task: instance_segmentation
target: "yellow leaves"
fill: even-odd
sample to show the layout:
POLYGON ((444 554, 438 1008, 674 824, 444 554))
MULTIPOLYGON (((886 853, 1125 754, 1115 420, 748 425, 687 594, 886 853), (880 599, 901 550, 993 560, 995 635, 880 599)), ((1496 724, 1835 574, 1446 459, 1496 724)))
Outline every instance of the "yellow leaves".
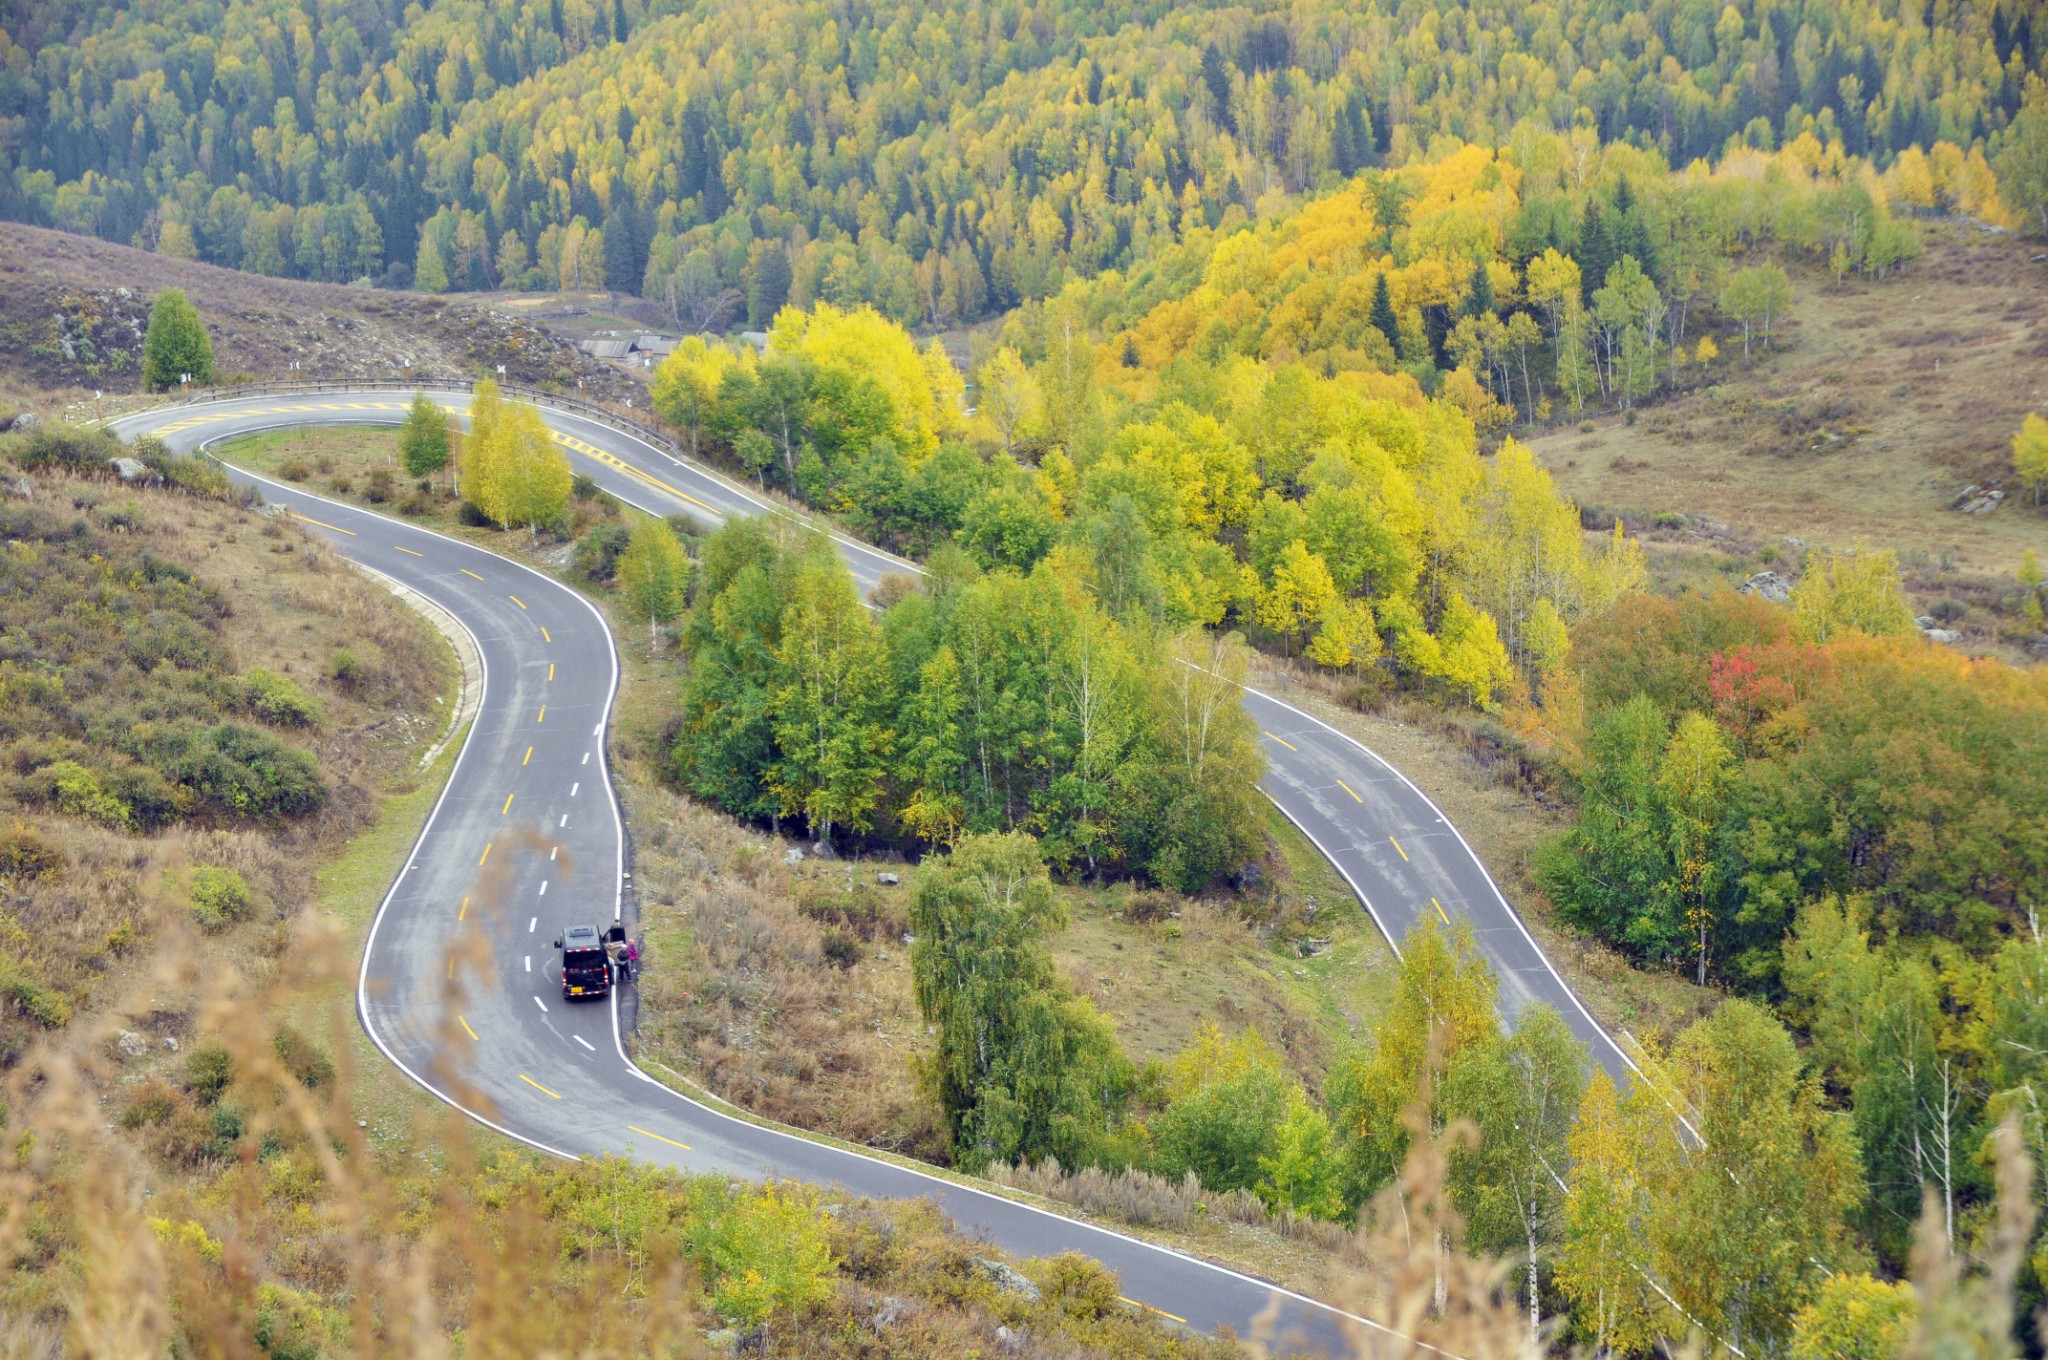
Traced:
POLYGON ((776 317, 769 344, 777 351, 802 357, 824 368, 832 368, 870 379, 888 396, 905 437, 904 456, 914 469, 937 450, 941 439, 961 432, 964 424, 964 387, 958 374, 935 343, 921 354, 905 330, 867 305, 845 312, 822 300, 810 311, 788 306, 776 317))
POLYGON ((1325 197, 1311 201, 1296 214, 1271 250, 1270 269, 1275 277, 1300 264, 1341 277, 1355 271, 1373 254, 1380 228, 1370 193, 1363 185, 1349 186, 1325 197))
POLYGON ((566 459, 534 406, 501 401, 496 384, 487 380, 477 385, 470 411, 471 430, 463 445, 459 482, 461 495, 501 527, 538 526, 557 518, 566 506, 572 475, 566 459))
POLYGON ((1819 549, 1810 555, 1804 575, 1792 591, 1791 603, 1797 632, 1803 640, 1822 644, 1850 630, 1874 636, 1911 636, 1916 625, 1898 574, 1895 555, 1890 551, 1865 548, 1838 554, 1819 549))
POLYGON ((209 1234, 201 1224, 192 1220, 174 1221, 162 1218, 149 1218, 149 1225, 160 1243, 174 1250, 189 1250, 208 1265, 218 1266, 222 1261, 223 1244, 209 1234))
POLYGON ((1491 393, 1468 368, 1460 367, 1444 378, 1439 390, 1439 398, 1452 404, 1465 413, 1479 431, 1489 434, 1507 425, 1514 417, 1513 410, 1496 400, 1491 393))
POLYGON ((1177 495, 1183 524, 1204 538, 1214 538, 1225 526, 1241 526, 1249 517, 1260 483, 1249 453, 1211 416, 1199 414, 1178 403, 1165 409, 1158 420, 1126 426, 1112 443, 1110 454, 1137 468, 1156 471, 1177 495))
POLYGON ((1379 658, 1382 648, 1370 608, 1364 601, 1355 599, 1332 599, 1324 604, 1317 617, 1317 631, 1305 653, 1314 664, 1333 669, 1369 667, 1379 658))
POLYGON ((2014 468, 2021 482, 2031 490, 2037 505, 2041 499, 2044 487, 2048 487, 2048 420, 2039 414, 2029 412, 2011 443, 2014 468))
POLYGON ((1273 570, 1271 583, 1261 593, 1258 604, 1258 616, 1262 624, 1289 638, 1297 638, 1322 616, 1324 610, 1337 601, 1337 592, 1324 559, 1297 540, 1284 548, 1273 570))
POLYGON ((1260 1071, 1283 1072, 1280 1058, 1256 1029, 1248 1029, 1234 1039, 1227 1037, 1214 1020, 1200 1024, 1190 1044, 1165 1065, 1167 1099, 1179 1099, 1216 1082, 1233 1081, 1260 1071))

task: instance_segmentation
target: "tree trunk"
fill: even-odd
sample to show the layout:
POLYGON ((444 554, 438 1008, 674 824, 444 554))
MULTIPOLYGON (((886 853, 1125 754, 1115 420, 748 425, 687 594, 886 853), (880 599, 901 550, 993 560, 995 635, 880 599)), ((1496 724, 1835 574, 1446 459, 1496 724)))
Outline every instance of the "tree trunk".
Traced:
POLYGON ((1527 1230, 1527 1279, 1529 1310, 1530 1338, 1533 1347, 1538 1342, 1540 1335, 1538 1244, 1535 1222, 1531 1221, 1526 1224, 1527 1230))

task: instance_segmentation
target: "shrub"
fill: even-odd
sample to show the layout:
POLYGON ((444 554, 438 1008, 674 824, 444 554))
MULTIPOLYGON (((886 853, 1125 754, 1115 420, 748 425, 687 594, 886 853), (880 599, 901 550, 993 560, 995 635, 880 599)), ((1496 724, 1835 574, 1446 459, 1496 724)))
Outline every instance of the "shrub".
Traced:
POLYGON ((17 822, 7 831, 0 834, 0 878, 35 879, 61 870, 66 865, 63 851, 34 827, 17 822))
POLYGON ((286 676, 266 669, 255 669, 242 678, 241 706, 262 720, 278 726, 293 727, 317 726, 323 713, 319 702, 286 676))
POLYGON ((351 689, 363 681, 365 672, 362 663, 352 650, 344 648, 335 651, 330 657, 328 670, 331 680, 341 687, 351 689))
POLYGON ((1121 1303, 1120 1286, 1116 1276, 1102 1265, 1076 1252, 1063 1252, 1038 1264, 1037 1272, 1044 1297, 1055 1304, 1067 1315, 1080 1320, 1093 1321, 1118 1311, 1121 1303))
POLYGON ((302 460, 294 458, 283 463, 278 469, 278 476, 285 481, 296 483, 306 481, 312 474, 312 469, 302 460))
POLYGON ((214 932, 251 917, 255 908, 249 887, 238 871, 225 868, 203 866, 193 869, 188 895, 193 915, 205 931, 214 932))
POLYGON ((180 456, 173 453, 158 439, 146 436, 135 441, 131 454, 159 475, 167 485, 197 499, 220 501, 235 500, 243 495, 220 466, 207 458, 196 456, 180 456))
POLYGON ((731 1191, 720 1185, 705 1186, 703 1212, 687 1233, 688 1249, 712 1280, 714 1307, 728 1324, 745 1330, 760 1325, 775 1311, 794 1310, 830 1297, 835 1266, 814 1192, 800 1186, 774 1184, 731 1191))
POLYGON ((293 1026, 287 1024, 279 1027, 274 1039, 274 1046, 280 1060, 290 1075, 308 1089, 317 1089, 332 1082, 336 1074, 333 1058, 324 1049, 293 1026))
POLYGON ((233 1060, 225 1046, 209 1041, 194 1048, 187 1057, 184 1070, 184 1085, 203 1103, 211 1104, 223 1094, 233 1078, 233 1060))
POLYGON ((600 494, 600 489, 594 479, 587 474, 577 473, 572 476, 571 485, 571 494, 577 501, 589 501, 600 494))
POLYGON ((147 753, 148 762, 167 778, 187 789, 193 798, 216 811, 265 818, 296 816, 317 811, 326 801, 327 789, 318 776, 316 759, 307 751, 285 743, 266 732, 230 723, 203 731, 183 727, 159 733, 147 753))
POLYGON ((167 779, 155 769, 142 765, 124 765, 109 774, 105 782, 109 793, 128 806, 136 828, 153 832, 174 823, 190 814, 196 801, 193 793, 167 779))
POLYGON ((821 952, 826 962, 841 968, 851 968, 860 961, 862 954, 860 942, 851 932, 838 927, 831 927, 824 931, 821 943, 821 952))
POLYGON ((113 827, 127 827, 132 819, 129 807, 118 798, 104 791, 96 775, 73 760, 61 760, 45 768, 42 773, 49 781, 49 796, 59 810, 71 815, 84 817, 113 827))
POLYGON ((182 1103, 179 1092, 159 1078, 152 1076, 144 1080, 131 1090, 123 1104, 119 1118, 120 1125, 129 1130, 163 1124, 174 1114, 182 1103))
POLYGON ((372 503, 380 504, 389 500, 393 492, 393 479, 390 470, 381 467, 374 469, 368 474, 364 491, 365 498, 372 503))
POLYGON ((354 487, 353 480, 345 474, 333 476, 330 485, 335 494, 344 495, 352 494, 354 487))
POLYGON ((464 499, 458 507, 458 522, 468 527, 494 527, 494 523, 487 514, 472 501, 464 499))
POLYGON ((38 426, 17 440, 9 452, 12 459, 23 471, 51 471, 96 478, 111 476, 110 460, 127 455, 127 449, 118 438, 106 431, 58 424, 38 426))
POLYGON ((630 541, 630 530, 622 523, 608 521, 595 526, 579 539, 574 550, 573 563, 575 569, 587 579, 599 583, 609 583, 615 576, 618 561, 630 541))
POLYGON ((18 961, 4 953, 0 953, 0 1002, 10 1003, 36 1023, 50 1029, 60 1028, 72 1018, 70 1004, 65 998, 48 987, 27 963, 18 961))

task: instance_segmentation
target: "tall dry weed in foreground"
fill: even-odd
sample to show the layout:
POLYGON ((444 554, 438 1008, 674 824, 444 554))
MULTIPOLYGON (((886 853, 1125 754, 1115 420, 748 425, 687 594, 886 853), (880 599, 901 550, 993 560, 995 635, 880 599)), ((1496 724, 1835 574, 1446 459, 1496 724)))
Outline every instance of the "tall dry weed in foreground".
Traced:
POLYGON ((560 1212, 564 1177, 603 1177, 606 1168, 534 1169, 494 1162, 459 1115, 432 1112, 399 1131, 361 1127, 347 951, 337 931, 308 914, 294 923, 292 945, 274 973, 198 1002, 181 1082, 127 1074, 110 1041, 124 1017, 162 1013, 202 981, 215 990, 223 974, 190 931, 163 921, 155 962, 106 1021, 82 1021, 35 1049, 6 1076, 0 1134, 0 1357, 302 1354, 351 1357, 675 1356, 701 1353, 705 1321, 675 1233, 633 1232, 604 1221, 604 1195, 579 1196, 577 1213, 560 1212), (200 1072, 204 1071, 231 1073, 216 1090, 200 1072))
MULTIPOLYGON (((1941 1202, 1932 1187, 1926 1193, 1912 1260, 1913 1283, 1918 1306, 1918 1325, 1904 1352, 1904 1360, 2008 1360, 2020 1353, 2015 1336, 2017 1283, 2038 1216, 2032 1189, 2037 1169, 2028 1158, 2017 1115, 2008 1113, 1992 1137, 1997 1208, 1977 1253, 1960 1252, 1950 1247, 1941 1202)), ((2048 1344, 2048 1311, 2033 1320, 2048 1344)))

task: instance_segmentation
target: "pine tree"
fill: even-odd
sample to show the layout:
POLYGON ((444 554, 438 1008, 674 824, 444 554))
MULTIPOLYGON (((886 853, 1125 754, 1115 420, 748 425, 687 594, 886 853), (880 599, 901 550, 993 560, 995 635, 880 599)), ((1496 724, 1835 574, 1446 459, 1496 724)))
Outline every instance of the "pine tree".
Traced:
POLYGON ((1465 315, 1475 318, 1495 313, 1497 309, 1495 294, 1487 262, 1479 259, 1474 264, 1464 309, 1465 315))
POLYGON ((1400 327, 1392 303, 1385 270, 1376 277, 1370 315, 1370 324, 1383 335, 1397 357, 1400 352, 1400 327))
POLYGON ((773 324, 776 315, 786 303, 792 281, 792 273, 787 247, 780 241, 756 242, 750 250, 745 275, 748 323, 755 329, 765 329, 773 324))
POLYGON ((1581 226, 1579 246, 1573 254, 1579 265, 1583 300, 1590 306, 1593 293, 1604 285, 1617 256, 1606 218, 1598 199, 1589 199, 1581 226))
POLYGON ((160 292, 154 300, 143 347, 143 380, 149 391, 165 391, 179 387, 185 379, 198 386, 212 382, 213 356, 209 335, 193 304, 181 289, 171 288, 160 292))

